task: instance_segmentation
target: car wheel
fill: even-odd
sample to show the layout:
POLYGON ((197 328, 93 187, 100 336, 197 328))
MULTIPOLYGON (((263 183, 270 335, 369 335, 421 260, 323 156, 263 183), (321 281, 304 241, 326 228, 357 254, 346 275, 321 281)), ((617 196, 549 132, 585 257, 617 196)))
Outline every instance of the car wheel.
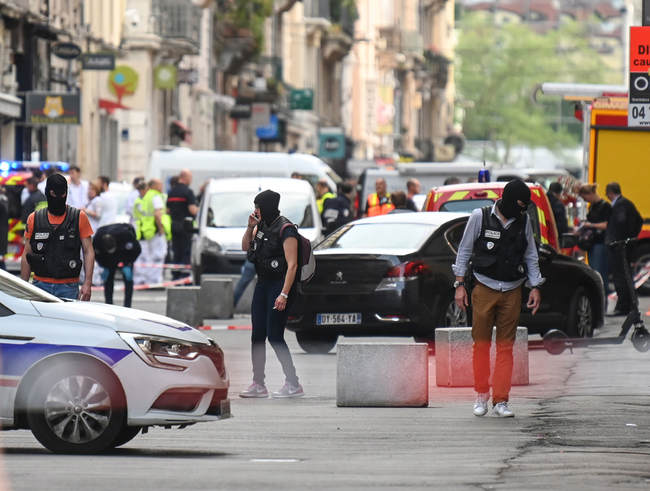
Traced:
MULTIPOLYGON (((650 262, 650 244, 643 244, 636 249, 632 262, 634 265, 633 272, 633 276, 635 276, 644 268, 646 264, 650 262)), ((641 295, 646 296, 650 295, 650 279, 649 279, 637 289, 637 294, 641 295)))
POLYGON ((334 334, 319 334, 302 331, 296 331, 296 337, 299 345, 306 353, 323 354, 330 352, 337 343, 338 335, 334 334))
POLYGON ((116 439, 110 446, 114 448, 124 445, 132 440, 143 428, 139 426, 123 426, 118 435, 116 439))
POLYGON ((443 302, 441 311, 439 315, 438 327, 467 327, 471 322, 469 316, 470 309, 468 306, 466 310, 461 309, 456 305, 455 296, 451 295, 443 302))
POLYGON ((30 429, 38 441, 44 446, 55 453, 72 454, 95 454, 111 447, 119 435, 125 421, 126 408, 125 399, 121 386, 113 374, 105 368, 93 363, 77 363, 57 366, 41 375, 36 381, 29 394, 27 416, 30 429))
POLYGON ((569 308, 565 330, 566 334, 570 337, 593 337, 594 324, 593 307, 591 299, 588 293, 584 287, 578 287, 572 298, 569 308))

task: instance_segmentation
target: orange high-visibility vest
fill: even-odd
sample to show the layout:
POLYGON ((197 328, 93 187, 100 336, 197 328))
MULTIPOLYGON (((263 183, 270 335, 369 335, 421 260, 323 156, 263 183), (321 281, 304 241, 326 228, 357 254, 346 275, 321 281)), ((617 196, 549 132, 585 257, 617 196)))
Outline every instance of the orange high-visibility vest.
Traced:
MULTIPOLYGON (((383 215, 388 213, 396 207, 389 201, 382 205, 380 204, 380 200, 377 193, 373 193, 368 197, 367 204, 367 213, 368 217, 383 215)), ((388 192, 385 198, 390 198, 390 194, 388 192)))

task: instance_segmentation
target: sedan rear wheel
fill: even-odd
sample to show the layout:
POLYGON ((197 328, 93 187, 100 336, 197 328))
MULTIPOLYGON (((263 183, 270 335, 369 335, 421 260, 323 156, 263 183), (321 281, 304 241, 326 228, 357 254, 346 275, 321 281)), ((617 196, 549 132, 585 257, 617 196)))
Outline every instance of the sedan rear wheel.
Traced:
POLYGON ((74 454, 93 454, 101 452, 113 445, 124 424, 126 411, 124 394, 115 377, 106 369, 95 364, 77 363, 55 367, 41 375, 32 388, 28 400, 28 420, 31 431, 41 444, 55 453, 74 454))
POLYGON ((578 287, 572 298, 570 305, 565 330, 566 334, 570 337, 593 337, 594 322, 593 308, 590 296, 584 287, 578 287))
POLYGON ((468 310, 463 310, 456 305, 455 296, 449 296, 443 304, 443 310, 441 313, 441 317, 438 326, 441 327, 467 327, 469 323, 467 314, 468 310))
POLYGON ((296 331, 296 337, 299 345, 306 353, 323 354, 330 352, 337 343, 338 335, 334 334, 328 334, 316 333, 301 331, 296 331))

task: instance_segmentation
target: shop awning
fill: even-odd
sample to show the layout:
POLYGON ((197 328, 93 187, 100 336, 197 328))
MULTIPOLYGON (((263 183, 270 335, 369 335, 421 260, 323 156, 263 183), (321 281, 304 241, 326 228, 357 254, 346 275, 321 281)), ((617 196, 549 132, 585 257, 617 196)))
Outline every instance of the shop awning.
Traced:
POLYGON ((0 114, 6 116, 17 118, 21 118, 21 108, 23 103, 21 99, 10 94, 0 93, 0 114))

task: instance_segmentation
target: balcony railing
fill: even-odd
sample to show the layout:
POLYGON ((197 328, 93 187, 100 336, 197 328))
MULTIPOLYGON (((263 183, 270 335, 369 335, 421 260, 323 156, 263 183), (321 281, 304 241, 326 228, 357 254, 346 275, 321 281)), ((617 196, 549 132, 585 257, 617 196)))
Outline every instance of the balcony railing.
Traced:
POLYGON ((155 19, 156 19, 154 32, 161 37, 169 39, 187 41, 197 46, 200 44, 200 21, 202 13, 202 8, 192 4, 186 0, 152 0, 152 12, 155 19))
POLYGON ((379 29, 380 37, 386 39, 386 50, 398 52, 406 54, 411 53, 417 53, 421 54, 423 49, 423 40, 422 36, 418 31, 412 30, 406 30, 393 26, 388 27, 383 27, 379 29))

